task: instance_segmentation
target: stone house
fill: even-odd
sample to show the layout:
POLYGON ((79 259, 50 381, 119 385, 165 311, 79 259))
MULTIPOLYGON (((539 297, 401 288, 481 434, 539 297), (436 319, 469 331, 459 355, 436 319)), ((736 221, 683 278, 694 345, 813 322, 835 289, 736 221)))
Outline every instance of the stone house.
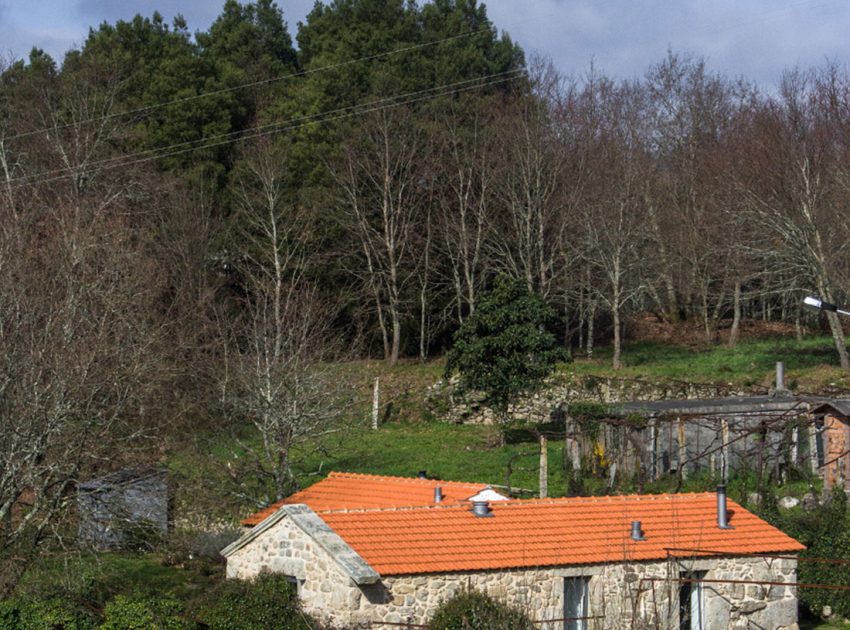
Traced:
POLYGON ((586 628, 797 628, 796 554, 805 547, 730 500, 724 492, 712 493, 507 500, 483 485, 337 473, 276 507, 246 520, 246 534, 222 551, 227 560, 227 577, 247 578, 266 570, 290 576, 307 611, 345 628, 384 622, 426 623, 440 603, 463 589, 474 588, 525 609, 543 629, 586 628))

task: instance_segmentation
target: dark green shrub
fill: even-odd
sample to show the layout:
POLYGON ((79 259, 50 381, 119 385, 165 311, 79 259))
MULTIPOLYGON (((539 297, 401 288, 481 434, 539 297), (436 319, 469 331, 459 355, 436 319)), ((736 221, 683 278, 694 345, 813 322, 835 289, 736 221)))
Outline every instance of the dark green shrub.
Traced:
MULTIPOLYGON (((819 517, 808 522, 808 527, 797 526, 795 531, 789 532, 809 547, 800 557, 825 558, 839 560, 850 560, 850 518, 847 511, 847 498, 841 487, 835 485, 829 503, 819 509, 819 517)), ((844 617, 850 617, 850 592, 837 590, 812 588, 800 588, 800 600, 814 614, 819 616, 825 606, 829 606, 834 614, 844 617)), ((798 566, 798 578, 801 583, 846 585, 850 583, 850 565, 801 561, 798 566)))
POLYGON ((523 611, 498 601, 482 593, 475 591, 464 591, 441 604, 429 623, 430 630, 532 630, 535 626, 523 611))
POLYGON ((95 622, 92 616, 75 609, 67 602, 60 600, 9 599, 0 602, 0 630, 86 630, 95 628, 95 622))
POLYGON ((180 603, 173 599, 152 597, 130 597, 118 595, 106 605, 104 613, 105 619, 101 630, 181 630, 194 627, 181 617, 182 607, 180 603))
POLYGON ((289 582, 285 576, 274 574, 264 573, 249 581, 239 580, 228 580, 218 585, 207 593, 203 601, 197 604, 198 608, 193 612, 193 616, 209 626, 210 630, 251 630, 255 628, 263 628, 269 630, 315 630, 319 625, 301 610, 294 585, 289 582))
POLYGON ((482 295, 480 302, 474 313, 467 318, 453 336, 453 346, 447 355, 445 370, 446 379, 459 372, 458 393, 479 392, 484 395, 485 401, 496 412, 500 425, 508 422, 508 407, 520 397, 539 388, 545 378, 551 374, 557 362, 566 360, 566 354, 551 331, 555 320, 554 312, 541 297, 530 291, 524 282, 501 276, 496 281, 492 290, 482 295))

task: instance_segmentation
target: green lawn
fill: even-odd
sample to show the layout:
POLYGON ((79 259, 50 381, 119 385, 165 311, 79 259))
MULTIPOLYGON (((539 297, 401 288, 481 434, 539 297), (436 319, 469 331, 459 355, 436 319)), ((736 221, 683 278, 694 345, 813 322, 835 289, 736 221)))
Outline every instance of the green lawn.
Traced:
POLYGON ((611 348, 606 346, 596 351, 593 360, 579 359, 564 368, 581 374, 610 375, 650 378, 667 378, 684 381, 727 382, 744 386, 761 385, 766 387, 772 385, 776 361, 783 360, 786 366, 786 386, 808 390, 831 384, 845 388, 850 387, 850 377, 839 369, 834 345, 830 337, 808 337, 801 341, 782 337, 769 339, 745 340, 733 348, 723 345, 697 350, 681 346, 645 342, 626 345, 623 354, 624 367, 616 372, 610 368, 611 348))

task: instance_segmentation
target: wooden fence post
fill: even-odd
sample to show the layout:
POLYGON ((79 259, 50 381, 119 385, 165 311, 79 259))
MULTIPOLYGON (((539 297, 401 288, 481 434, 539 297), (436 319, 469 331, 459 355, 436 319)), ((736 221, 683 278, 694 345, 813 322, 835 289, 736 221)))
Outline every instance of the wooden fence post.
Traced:
POLYGON ((678 469, 680 477, 683 480, 687 479, 687 467, 686 469, 687 453, 685 431, 685 426, 683 421, 680 416, 677 420, 678 442, 678 469))

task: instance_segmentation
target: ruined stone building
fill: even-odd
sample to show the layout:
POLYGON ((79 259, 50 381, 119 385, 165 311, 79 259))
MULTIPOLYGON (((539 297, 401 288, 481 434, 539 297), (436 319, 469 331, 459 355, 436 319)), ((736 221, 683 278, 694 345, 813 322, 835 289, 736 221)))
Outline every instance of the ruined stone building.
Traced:
POLYGON ((306 611, 348 628, 379 621, 426 623, 440 603, 463 589, 477 589, 523 609, 543 628, 712 628, 757 627, 783 629, 797 628, 796 555, 805 547, 719 493, 614 496, 525 500, 509 499, 481 484, 333 473, 327 479, 245 520, 245 535, 223 550, 229 578, 248 578, 267 570, 291 576, 306 611))

